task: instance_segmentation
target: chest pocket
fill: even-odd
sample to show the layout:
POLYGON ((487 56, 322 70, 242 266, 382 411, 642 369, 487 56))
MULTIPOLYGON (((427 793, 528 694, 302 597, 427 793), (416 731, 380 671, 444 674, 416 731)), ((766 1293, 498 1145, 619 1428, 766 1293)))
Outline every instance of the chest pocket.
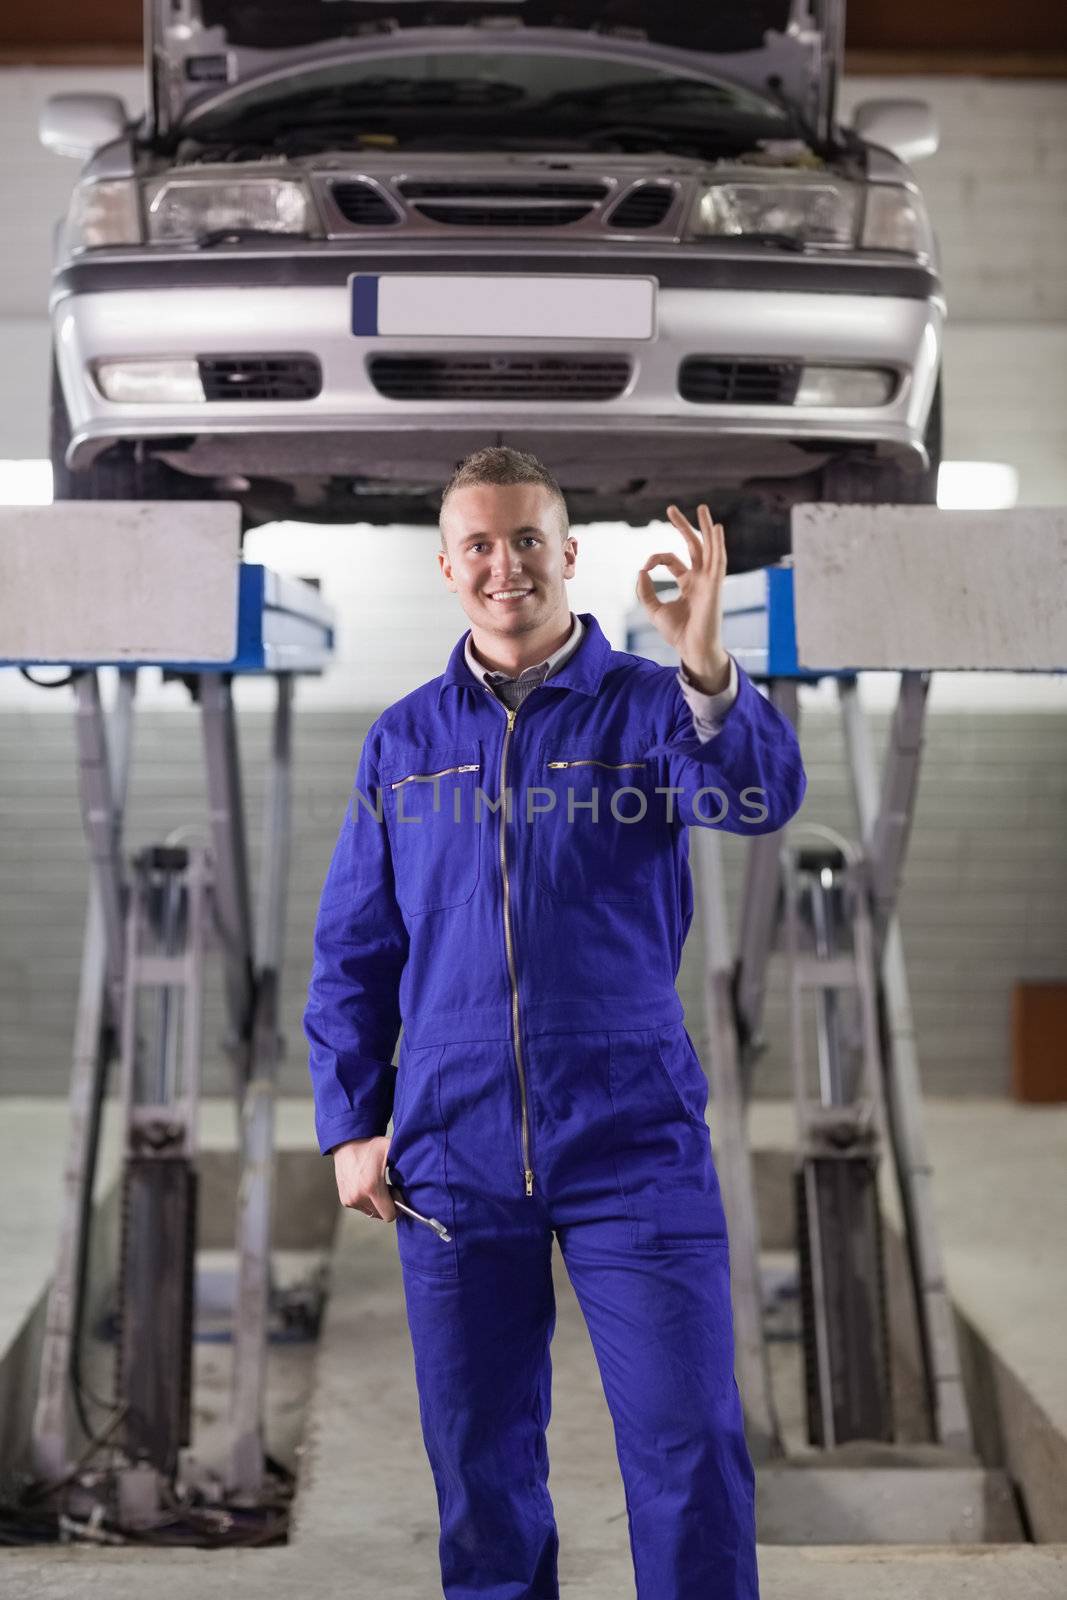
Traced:
POLYGON ((542 792, 533 797, 531 823, 536 876, 541 887, 559 898, 569 900, 642 900, 652 885, 657 856, 668 847, 668 835, 661 818, 654 790, 656 765, 635 749, 622 750, 602 744, 579 746, 563 738, 542 744, 537 782, 542 792))
POLYGON ((382 769, 383 807, 389 831, 398 902, 405 913, 416 914, 460 906, 471 899, 479 880, 479 829, 475 813, 475 790, 484 783, 480 747, 474 743, 467 745, 418 749, 398 757, 382 769))

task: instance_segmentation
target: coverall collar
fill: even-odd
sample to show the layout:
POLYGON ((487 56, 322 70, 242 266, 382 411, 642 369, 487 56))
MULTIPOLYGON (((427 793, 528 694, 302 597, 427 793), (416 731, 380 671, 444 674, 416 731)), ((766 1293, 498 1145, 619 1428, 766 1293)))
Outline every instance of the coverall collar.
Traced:
MULTIPOLYGON (((558 671, 552 674, 549 684, 553 688, 575 689, 582 693, 597 695, 613 649, 592 613, 577 613, 585 629, 576 650, 558 671)), ((437 703, 439 708, 446 689, 453 688, 481 688, 465 659, 466 632, 453 647, 438 690, 437 703)))

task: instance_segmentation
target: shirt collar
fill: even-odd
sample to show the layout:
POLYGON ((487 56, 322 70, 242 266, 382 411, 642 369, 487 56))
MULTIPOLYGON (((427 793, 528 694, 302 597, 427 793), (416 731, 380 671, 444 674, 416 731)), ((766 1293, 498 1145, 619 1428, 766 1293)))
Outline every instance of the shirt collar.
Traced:
MULTIPOLYGON (((552 687, 566 688, 593 695, 597 693, 612 654, 612 648, 592 613, 579 613, 577 619, 583 626, 572 654, 554 668, 552 687)), ((438 682, 437 702, 439 706, 444 693, 450 687, 462 688, 491 687, 468 664, 465 651, 466 635, 455 642, 444 672, 438 682)), ((569 638, 561 649, 571 644, 569 638)))
POLYGON ((585 629, 580 617, 571 613, 572 626, 569 634, 561 646, 540 663, 533 664, 512 675, 495 670, 488 669, 478 660, 473 651, 472 634, 468 631, 464 643, 464 658, 467 665, 478 680, 487 685, 495 682, 520 680, 530 673, 536 673, 546 679, 563 666, 578 647, 585 629))

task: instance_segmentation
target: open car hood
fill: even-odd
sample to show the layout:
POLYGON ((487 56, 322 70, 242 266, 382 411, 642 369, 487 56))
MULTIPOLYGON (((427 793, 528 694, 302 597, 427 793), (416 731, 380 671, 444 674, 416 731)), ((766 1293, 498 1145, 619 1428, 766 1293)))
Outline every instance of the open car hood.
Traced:
POLYGON ((387 50, 443 48, 447 38, 462 29, 464 48, 517 49, 525 39, 531 46, 574 45, 577 36, 592 48, 621 50, 696 68, 788 102, 821 138, 830 134, 842 47, 844 0, 585 0, 177 0, 149 0, 146 41, 152 118, 159 131, 172 131, 194 111, 229 90, 318 61, 387 50))

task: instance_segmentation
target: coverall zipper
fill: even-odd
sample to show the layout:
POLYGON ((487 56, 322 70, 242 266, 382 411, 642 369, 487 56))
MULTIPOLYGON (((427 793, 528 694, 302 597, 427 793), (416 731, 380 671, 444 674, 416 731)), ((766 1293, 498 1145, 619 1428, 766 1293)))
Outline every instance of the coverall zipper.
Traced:
POLYGON ((503 710, 508 721, 502 746, 499 785, 499 797, 502 802, 500 816, 499 839, 499 852, 502 878, 504 931, 511 992, 513 1050, 519 1079, 521 1107, 521 1125, 524 1166, 525 1195, 532 1196, 534 1175, 530 1155, 526 1085, 521 1046, 518 988, 510 914, 510 887, 507 869, 506 842, 506 772, 508 747, 518 709, 506 708, 488 685, 483 685, 487 693, 503 710))

